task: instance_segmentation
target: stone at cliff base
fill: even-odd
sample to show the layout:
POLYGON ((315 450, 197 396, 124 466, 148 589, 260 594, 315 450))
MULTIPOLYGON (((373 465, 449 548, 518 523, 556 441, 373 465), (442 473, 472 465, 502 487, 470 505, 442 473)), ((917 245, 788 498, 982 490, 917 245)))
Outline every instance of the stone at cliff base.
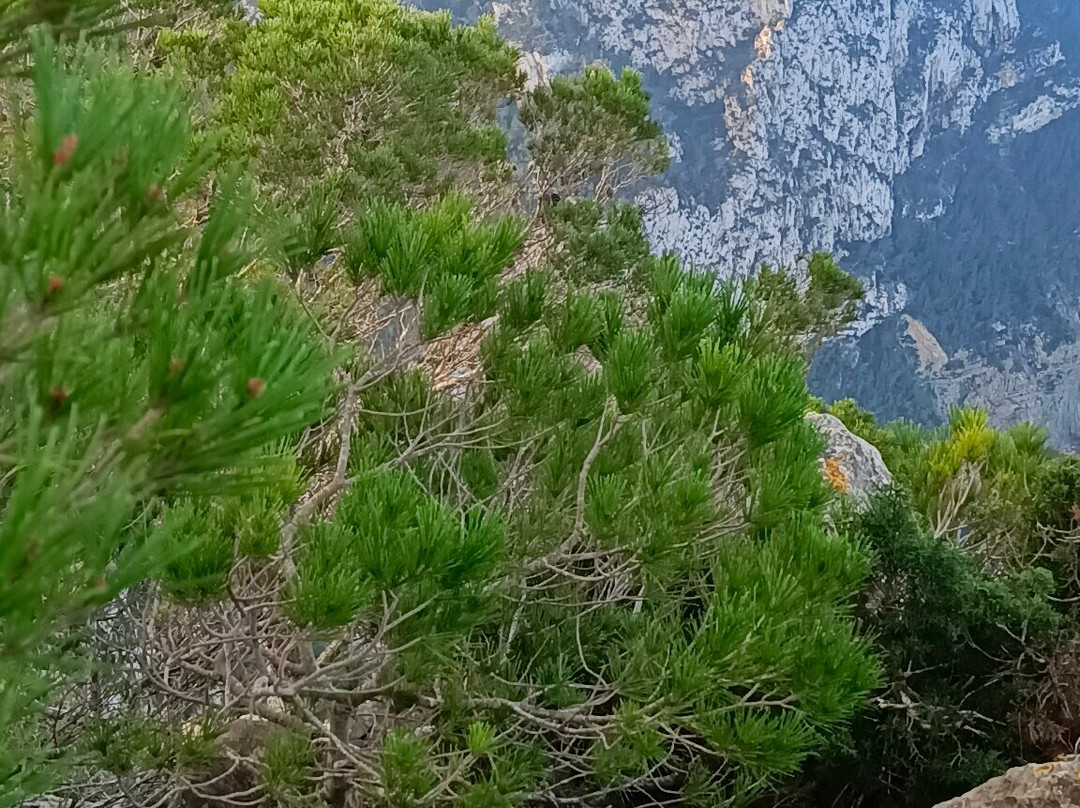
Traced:
POLYGON ((875 489, 886 487, 892 483, 893 477, 876 447, 854 434, 835 416, 821 413, 808 413, 806 417, 826 439, 827 443, 821 458, 822 472, 828 481, 836 490, 863 498, 875 489))
POLYGON ((1063 760, 1044 764, 1032 764, 1011 769, 1003 775, 988 781, 964 795, 940 804, 935 808, 1080 808, 1080 757, 1072 756, 1063 760))

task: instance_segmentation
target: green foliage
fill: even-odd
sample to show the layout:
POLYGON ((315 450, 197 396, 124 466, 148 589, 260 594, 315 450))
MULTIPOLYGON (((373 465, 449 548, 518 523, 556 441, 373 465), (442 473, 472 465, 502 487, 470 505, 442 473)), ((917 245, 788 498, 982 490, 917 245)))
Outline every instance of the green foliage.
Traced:
POLYGON ((505 540, 501 519, 473 509, 462 515, 427 494, 414 478, 405 472, 377 469, 362 473, 339 504, 335 523, 320 523, 310 528, 297 561, 297 572, 291 584, 290 617, 299 624, 331 629, 348 623, 366 608, 375 606, 374 593, 384 592, 399 600, 405 611, 428 603, 422 615, 399 626, 399 636, 405 640, 423 637, 426 645, 415 652, 421 656, 438 653, 438 636, 471 617, 468 591, 500 558, 505 540))
MULTIPOLYGON (((143 26, 159 23, 163 17, 160 6, 152 0, 135 0, 129 3, 119 3, 114 0, 56 0, 46 3, 33 0, 1 0, 0 5, 0 77, 24 76, 28 58, 33 54, 33 47, 28 38, 28 32, 35 29, 45 32, 54 38, 87 39, 111 38, 117 34, 143 26)), ((204 0, 203 6, 220 5, 212 0, 204 0)))
POLYGON ((909 499, 895 489, 875 496, 866 512, 855 517, 853 528, 874 552, 874 569, 860 611, 882 651, 889 685, 873 708, 857 721, 848 749, 836 749, 816 771, 819 800, 854 804, 855 795, 882 805, 931 805, 978 784, 1024 754, 1022 739, 1014 730, 1017 712, 1037 666, 1024 652, 1033 644, 1053 638, 1061 620, 1049 598, 1055 586, 1049 570, 1032 567, 1004 575, 991 575, 953 543, 932 539, 918 525, 909 499))
MULTIPOLYGON (((0 651, 0 729, 27 737, 51 685, 80 670, 79 661, 54 643, 54 632, 148 575, 184 569, 212 580, 223 559, 190 531, 199 519, 196 505, 175 515, 186 527, 134 535, 129 523, 157 497, 187 497, 195 504, 209 492, 251 492, 267 480, 266 447, 318 419, 327 401, 330 360, 303 318, 271 283, 250 288, 232 276, 251 260, 244 196, 236 182, 212 199, 202 231, 192 232, 180 223, 208 174, 207 152, 196 149, 182 93, 174 82, 142 77, 84 49, 68 56, 39 35, 34 44, 34 120, 19 122, 0 224, 0 432, 5 436, 0 454, 0 651)), ((0 803, 15 798, 45 770, 46 747, 7 744, 0 754, 0 803)))
POLYGON ((544 314, 548 283, 546 275, 531 270, 521 278, 506 285, 502 290, 499 317, 505 327, 519 332, 527 328, 537 321, 544 314))
POLYGON ((598 282, 627 279, 639 280, 646 275, 655 261, 641 227, 641 214, 637 207, 627 204, 601 204, 591 200, 566 200, 544 209, 544 218, 555 244, 549 258, 553 271, 574 282, 598 282))
POLYGON ((94 762, 107 772, 123 775, 138 770, 173 768, 189 770, 207 764, 217 755, 221 728, 208 721, 197 721, 181 726, 171 722, 153 721, 131 717, 123 717, 118 719, 98 720, 87 729, 85 739, 86 752, 94 762))
POLYGON ((505 136, 494 126, 496 104, 519 88, 515 54, 486 18, 470 28, 384 0, 273 0, 254 28, 215 15, 158 37, 169 70, 205 92, 208 131, 194 134, 177 84, 135 76, 95 57, 37 59, 36 122, 21 129, 0 223, 0 651, 0 726, 13 741, 0 753, 0 775, 13 799, 29 792, 52 750, 37 719, 54 683, 69 682, 85 612, 144 580, 202 617, 241 614, 225 689, 178 701, 180 721, 102 718, 78 738, 93 765, 125 775, 185 775, 221 758, 219 718, 255 709, 282 727, 258 741, 248 768, 254 790, 276 805, 359 804, 509 808, 547 801, 596 806, 663 800, 695 805, 748 804, 800 775, 819 803, 929 804, 1025 752, 1016 724, 1037 668, 1028 660, 1071 631, 1051 598, 1072 593, 1080 475, 1072 458, 1053 458, 1035 427, 992 430, 982 412, 956 409, 944 430, 881 424, 846 400, 830 407, 853 431, 878 445, 909 496, 891 490, 857 512, 823 480, 803 367, 817 346, 853 320, 864 290, 825 254, 811 255, 804 277, 766 268, 745 283, 725 282, 649 252, 638 209, 609 199, 667 164, 667 145, 636 72, 590 67, 520 98, 536 199, 508 205, 505 136), (335 418, 302 439, 322 459, 340 452, 305 497, 291 456, 298 433, 327 410, 331 358, 311 330, 320 309, 295 311, 281 286, 239 281, 260 243, 300 291, 329 252, 319 283, 352 282, 355 308, 377 278, 379 314, 416 302, 423 338, 433 339, 462 322, 485 321, 478 381, 450 394, 417 366, 357 362, 335 418), (245 183, 219 177, 207 212, 200 203, 214 157, 242 157, 276 204, 253 205, 245 183), (525 240, 522 276, 505 280, 525 240), (236 593, 248 573, 266 589, 236 593), (251 209, 268 210, 251 238, 251 209))
POLYGON ((615 399, 623 412, 632 412, 640 407, 647 399, 650 392, 654 389, 656 357, 648 333, 641 331, 628 331, 618 334, 609 347, 604 364, 604 378, 607 390, 615 399))
POLYGON ((198 512, 192 503, 171 509, 152 537, 167 547, 180 548, 179 553, 174 549, 175 559, 164 569, 163 582, 167 591, 174 597, 183 601, 197 601, 218 595, 224 591, 234 560, 234 549, 232 544, 224 539, 208 514, 198 512))
POLYGON ((740 421, 749 445, 755 448, 777 441, 783 434, 801 422, 807 399, 805 379, 796 361, 786 357, 769 359, 752 365, 747 378, 740 384, 739 405, 740 421))
POLYGON ((664 360, 668 362, 676 362, 690 357, 696 350, 702 339, 719 314, 720 297, 717 293, 715 277, 698 275, 687 281, 680 280, 679 288, 663 300, 662 307, 654 305, 650 313, 655 324, 658 339, 664 360))
MULTIPOLYGON (((861 546, 824 531, 821 517, 830 492, 816 469, 820 440, 801 417, 810 400, 798 357, 762 352, 754 323, 756 302, 700 274, 670 273, 671 263, 658 262, 646 284, 657 291, 648 302, 571 287, 556 291, 534 276, 517 280, 504 294, 505 321, 489 335, 482 352, 488 384, 480 399, 455 403, 453 424, 474 424, 481 447, 463 456, 457 449, 419 448, 417 437, 440 421, 438 397, 411 375, 381 384, 366 405, 404 415, 372 422, 395 449, 357 444, 352 484, 332 521, 311 527, 301 542, 292 618, 331 627, 360 619, 388 600, 410 617, 391 633, 394 644, 407 648, 397 670, 421 693, 438 677, 444 700, 437 736, 466 738, 465 747, 492 767, 461 768, 466 803, 509 805, 504 776, 496 777, 503 750, 519 750, 540 733, 546 781, 559 788, 572 773, 562 753, 561 711, 581 711, 564 726, 605 727, 590 743, 585 788, 632 792, 637 781, 693 767, 706 773, 701 788, 715 799, 747 799, 794 772, 847 720, 878 679, 868 644, 856 638, 846 604, 867 570, 861 546), (422 484, 440 464, 466 469, 485 483, 463 485, 462 474, 450 477, 449 488, 422 484), (616 714, 589 705, 586 694, 600 676, 616 714), (626 563, 625 579, 612 579, 599 561, 609 555, 626 563), (598 369, 579 361, 580 346, 602 344, 598 369), (502 704, 543 711, 532 724, 502 704), (504 510, 508 486, 520 487, 514 507, 504 510), (526 476, 512 470, 523 455, 531 459, 526 476), (447 683, 468 680, 468 687, 451 697, 447 683), (648 319, 634 318, 629 307, 644 302, 648 319), (600 594, 618 580, 626 595, 600 594), (427 412, 404 428, 408 411, 427 412), (413 453, 400 469, 393 458, 413 453)), ((383 749, 384 775, 398 802, 411 804, 436 786, 435 752, 413 737, 393 736, 383 749)), ((419 445, 444 446, 464 438, 436 431, 419 445)))
POLYGON ((314 774, 315 756, 310 739, 296 732, 285 730, 277 730, 267 739, 263 753, 259 772, 261 781, 270 797, 280 804, 294 804, 310 794, 312 788, 309 778, 314 774))
POLYGON ((473 27, 451 26, 449 13, 423 13, 388 0, 280 0, 260 3, 264 21, 253 27, 237 21, 216 21, 205 30, 181 30, 163 33, 159 43, 178 69, 205 79, 211 93, 214 117, 225 154, 254 159, 259 179, 290 192, 327 173, 339 175, 350 198, 402 200, 439 191, 458 178, 502 172, 505 162, 506 138, 494 123, 496 102, 517 87, 516 51, 498 38, 493 21, 483 17, 473 27))
POLYGON ((661 128, 650 116, 648 96, 643 89, 640 73, 625 68, 618 77, 605 67, 593 65, 586 68, 581 75, 556 77, 547 85, 540 86, 526 97, 520 107, 520 117, 528 132, 528 146, 542 196, 554 192, 567 196, 580 196, 588 186, 598 199, 608 196, 643 175, 655 175, 666 169, 669 159, 668 145, 661 128))
POLYGON ((424 797, 438 782, 430 764, 427 749, 422 741, 402 731, 395 731, 388 736, 383 745, 381 760, 382 766, 382 778, 385 785, 387 804, 391 806, 412 806, 421 805, 424 797))
POLYGON ((951 408, 948 425, 934 431, 904 422, 876 426, 853 412, 854 407, 841 403, 836 410, 863 430, 862 435, 879 447, 889 467, 913 494, 914 505, 939 534, 965 529, 969 550, 1015 569, 1036 561, 1046 541, 1045 528, 1039 524, 1037 487, 1048 471, 1051 458, 1046 442, 1046 432, 1029 424, 1018 424, 1003 430, 992 429, 985 412, 970 408, 951 408))
POLYGON ((883 805, 929 805, 958 793, 1026 759, 1052 755, 1071 745, 1076 730, 1060 708, 1073 699, 1069 651, 1076 639, 1075 606, 1077 573, 1075 505, 1079 494, 1076 458, 1058 455, 1048 448, 1046 431, 1025 422, 995 430, 984 411, 953 407, 946 426, 934 430, 903 422, 880 424, 848 400, 830 407, 852 430, 876 445, 912 501, 897 494, 876 503, 862 522, 879 554, 879 568, 872 576, 864 621, 879 636, 890 670, 891 688, 857 728, 850 749, 836 755, 835 768, 827 768, 825 794, 858 793, 883 805), (853 761, 863 762, 853 781, 853 761), (931 539, 924 531, 929 527, 941 539, 931 539))
POLYGON ((571 290, 560 305, 551 307, 544 319, 550 336, 556 350, 562 353, 571 353, 581 346, 590 344, 598 337, 602 324, 599 318, 599 308, 597 299, 589 293, 571 290))
POLYGON ((169 560, 158 578, 168 593, 179 601, 197 603, 223 595, 236 556, 259 559, 267 557, 278 549, 280 524, 289 505, 302 491, 292 458, 267 456, 263 460, 268 473, 276 466, 280 471, 280 477, 268 478, 256 489, 219 499, 187 499, 163 508, 148 528, 142 540, 162 549, 169 560))
POLYGON ((497 299, 497 279, 502 270, 511 263, 523 237, 522 223, 514 217, 503 217, 491 222, 474 221, 470 217, 472 202, 465 197, 449 195, 436 205, 420 211, 396 204, 373 202, 347 238, 344 259, 347 270, 353 278, 379 277, 383 294, 423 298, 422 332, 426 338, 437 336, 460 322, 482 319, 493 314, 497 299))
POLYGON ((1080 462, 1080 458, 1073 455, 1053 457, 1039 468, 1033 487, 1032 500, 1033 515, 1038 524, 1057 531, 1074 531, 1080 523, 1080 462))
POLYGON ((270 238, 275 241, 273 258, 284 267, 289 274, 295 277, 299 272, 310 267, 339 242, 338 227, 341 203, 341 192, 335 182, 316 184, 308 190, 295 211, 284 213, 280 222, 270 222, 273 229, 270 238))
POLYGON ((827 253, 815 253, 809 258, 804 279, 800 278, 783 269, 772 269, 764 265, 750 283, 751 293, 765 304, 764 314, 772 333, 792 346, 801 346, 807 356, 811 356, 824 340, 840 332, 857 317, 859 305, 865 294, 861 281, 843 271, 827 253))

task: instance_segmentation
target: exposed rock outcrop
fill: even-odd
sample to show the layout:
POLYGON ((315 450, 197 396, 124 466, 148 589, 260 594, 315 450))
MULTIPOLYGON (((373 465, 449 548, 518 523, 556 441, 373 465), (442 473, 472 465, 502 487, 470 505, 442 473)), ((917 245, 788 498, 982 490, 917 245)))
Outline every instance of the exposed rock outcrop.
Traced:
POLYGON ((1010 769, 1006 774, 992 779, 962 796, 940 804, 935 808, 1080 808, 1080 759, 1074 756, 1054 763, 1034 764, 1010 769))
POLYGON ((948 356, 934 336, 922 323, 905 314, 902 318, 906 324, 906 333, 914 345, 918 358, 920 370, 931 369, 939 371, 944 367, 948 360, 948 356))
POLYGON ((863 499, 875 490, 891 485, 893 478, 878 449, 867 441, 855 435, 835 416, 823 413, 807 413, 806 418, 825 437, 827 444, 821 458, 823 475, 835 489, 863 499))
POLYGON ((1029 336, 1013 348, 1017 355, 1002 362, 994 362, 967 350, 957 351, 945 367, 926 368, 925 375, 943 408, 951 403, 984 408, 990 412, 992 425, 1001 427, 1021 421, 1029 421, 1044 426, 1049 430, 1055 444, 1065 449, 1080 450, 1080 342, 1069 342, 1050 348, 1037 333, 1029 336))

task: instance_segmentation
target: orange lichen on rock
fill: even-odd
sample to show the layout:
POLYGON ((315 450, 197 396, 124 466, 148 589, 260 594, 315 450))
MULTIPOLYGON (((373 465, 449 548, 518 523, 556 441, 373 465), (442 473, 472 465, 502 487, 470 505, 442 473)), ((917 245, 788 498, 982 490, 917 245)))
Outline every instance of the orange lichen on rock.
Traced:
POLYGON ((842 493, 846 493, 850 491, 851 487, 850 479, 842 467, 841 462, 838 458, 833 457, 831 458, 825 458, 822 462, 822 473, 829 485, 835 490, 842 493))

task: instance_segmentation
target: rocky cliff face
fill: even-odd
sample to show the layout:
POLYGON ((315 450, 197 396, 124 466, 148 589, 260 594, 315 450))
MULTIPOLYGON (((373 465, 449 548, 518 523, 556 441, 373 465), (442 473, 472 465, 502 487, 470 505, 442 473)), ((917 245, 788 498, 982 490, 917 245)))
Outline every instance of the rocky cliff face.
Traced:
POLYGON ((788 263, 807 248, 833 249, 844 242, 876 240, 888 232, 894 213, 893 180, 923 153, 932 133, 952 127, 969 128, 977 105, 1011 78, 993 59, 985 57, 990 45, 1011 40, 1018 30, 1017 12, 1012 0, 944 10, 925 0, 870 2, 866 0, 832 0, 775 10, 754 36, 753 57, 724 91, 722 129, 733 168, 715 210, 682 204, 678 191, 661 194, 662 208, 650 223, 660 245, 682 248, 691 260, 746 268, 762 261, 788 263))
POLYGON ((598 58, 642 71, 672 142, 675 164, 659 184, 642 195, 653 243, 723 272, 746 272, 763 262, 790 264, 807 251, 826 248, 847 257, 846 266, 867 278, 872 293, 863 320, 846 339, 825 353, 813 379, 826 396, 853 394, 884 414, 935 419, 947 404, 960 400, 988 405, 998 421, 1028 416, 1052 423, 1059 444, 1080 436, 1080 413, 1056 400, 1069 386, 1080 391, 1079 249, 1080 221, 1080 125, 1080 11, 1072 0, 506 0, 488 8, 450 0, 460 17, 493 10, 505 32, 550 74, 598 58), (887 366, 902 376, 883 388, 872 366, 887 366), (924 355, 928 336, 936 346, 932 363, 924 355))

